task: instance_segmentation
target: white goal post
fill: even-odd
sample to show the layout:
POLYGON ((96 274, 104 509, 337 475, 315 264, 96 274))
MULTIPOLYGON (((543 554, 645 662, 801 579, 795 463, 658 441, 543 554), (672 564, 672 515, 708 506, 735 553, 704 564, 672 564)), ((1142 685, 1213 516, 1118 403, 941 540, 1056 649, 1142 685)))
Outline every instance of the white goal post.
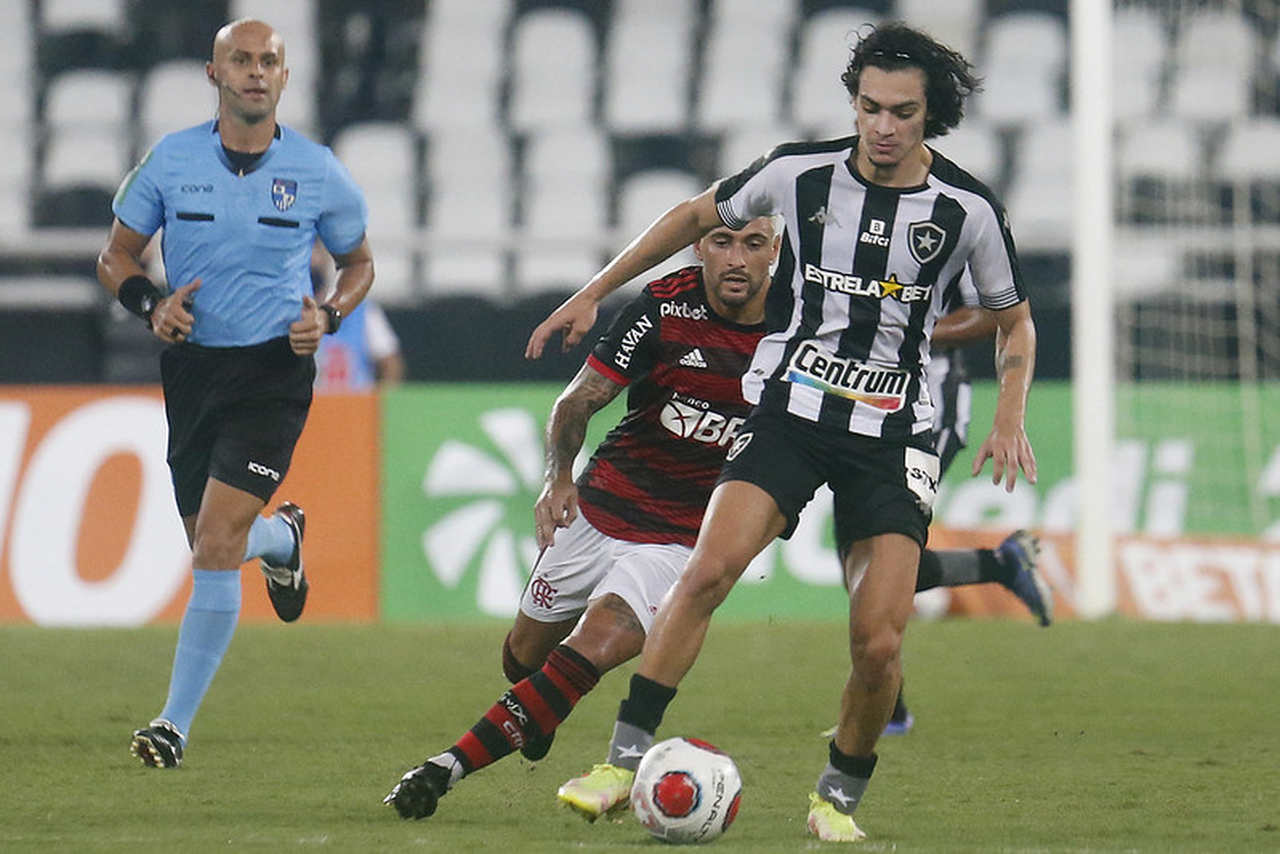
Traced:
POLYGON ((1113 208, 1112 57, 1112 0, 1073 0, 1070 9, 1071 76, 1070 85, 1075 157, 1071 296, 1073 375, 1073 444, 1077 490, 1075 549, 1077 611, 1084 618, 1097 618, 1113 612, 1116 604, 1111 499, 1113 488, 1111 480, 1114 425, 1113 301, 1110 288, 1096 284, 1110 282, 1114 236, 1113 208))

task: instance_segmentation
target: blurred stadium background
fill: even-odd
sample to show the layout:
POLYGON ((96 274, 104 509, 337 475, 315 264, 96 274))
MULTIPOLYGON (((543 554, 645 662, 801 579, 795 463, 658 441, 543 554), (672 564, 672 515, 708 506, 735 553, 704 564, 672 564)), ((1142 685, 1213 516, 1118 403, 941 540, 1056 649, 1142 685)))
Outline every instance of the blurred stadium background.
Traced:
MULTIPOLYGON (((1113 6, 1112 37, 1089 48, 1112 63, 1113 253, 1101 278, 1072 286, 1073 178, 1096 165, 1079 159, 1071 134, 1071 10, 1066 0, 201 0, 0 0, 0 62, 4 63, 0 220, 0 382, 11 384, 154 383, 157 343, 105 297, 92 274, 118 180, 160 134, 212 116, 215 98, 202 73, 213 32, 228 19, 250 14, 271 22, 285 37, 291 81, 280 108, 281 120, 331 145, 366 189, 378 275, 375 289, 403 343, 411 382, 562 383, 578 367, 582 352, 525 363, 521 348, 531 326, 666 206, 749 163, 778 141, 846 134, 853 120, 839 77, 853 32, 867 23, 901 17, 969 55, 986 81, 960 129, 935 144, 991 185, 1008 206, 1041 337, 1033 431, 1046 474, 1039 489, 1008 500, 976 483, 957 488, 938 514, 944 529, 1035 527, 1066 536, 1075 522, 1070 410, 1113 399, 1112 530, 1144 539, 1123 543, 1121 609, 1170 618, 1280 618, 1280 523, 1280 43, 1276 0, 1120 0, 1113 6), (1115 389, 1072 387, 1073 308, 1090 291, 1108 304, 1107 350, 1115 389), (1196 611, 1168 587, 1184 572, 1213 579, 1197 588, 1215 606, 1196 611), (1131 597, 1150 581, 1154 606, 1134 608, 1131 597)), ((411 502, 468 494, 447 472, 482 473, 520 515, 538 478, 538 423, 495 415, 476 402, 452 436, 431 438, 430 453, 394 503, 383 499, 381 555, 424 555, 455 534, 428 536, 411 502), (457 440, 484 435, 497 469, 458 449, 457 440), (400 511, 415 533, 396 546, 391 529, 400 511)), ((409 424, 471 396, 459 385, 446 396, 418 388, 389 395, 382 410, 409 424)), ((522 563, 522 534, 474 547, 490 567, 522 563)), ((413 430, 382 426, 383 447, 415 448, 413 430)), ((442 584, 457 583, 473 553, 443 558, 442 584)), ((23 465, 0 471, 0 512, 23 465)), ((1061 540, 1061 590, 1071 583, 1071 542, 1061 540)), ((402 466, 383 460, 382 487, 390 497, 402 466)), ((990 347, 969 359, 976 377, 990 377, 990 347)), ((476 386, 471 397, 508 398, 511 386, 476 386)), ((484 513, 461 502, 455 509, 480 528, 484 513)), ((550 386, 526 410, 544 419, 550 386)), ((501 602, 516 571, 490 593, 501 602)), ((974 432, 990 423, 979 402, 974 432)))

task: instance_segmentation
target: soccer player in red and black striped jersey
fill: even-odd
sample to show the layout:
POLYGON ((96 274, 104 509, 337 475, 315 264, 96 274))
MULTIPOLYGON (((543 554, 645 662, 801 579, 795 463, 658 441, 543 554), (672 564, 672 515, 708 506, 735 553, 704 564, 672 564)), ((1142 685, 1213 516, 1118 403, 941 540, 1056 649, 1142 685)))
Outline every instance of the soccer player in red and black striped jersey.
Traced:
POLYGON ((776 537, 789 535, 818 485, 827 482, 834 494, 835 534, 849 584, 851 672, 844 688, 839 724, 810 801, 808 828, 825 841, 855 841, 866 836, 852 819, 877 762, 875 747, 892 710, 901 679, 901 648, 939 476, 938 456, 931 443, 933 404, 923 378, 945 285, 968 266, 983 307, 995 313, 998 392, 993 428, 975 453, 974 475, 992 458, 994 480, 1012 491, 1020 470, 1034 483, 1037 463, 1023 424, 1035 357, 1035 329, 1004 210, 990 189, 924 142, 958 125, 965 99, 978 83, 966 58, 921 32, 896 22, 869 29, 860 37, 841 76, 854 106, 857 134, 840 139, 784 144, 739 173, 668 210, 533 332, 525 353, 535 359, 555 331, 571 346, 592 326, 600 298, 714 228, 773 213, 785 219, 786 252, 794 261, 791 282, 776 281, 771 291, 769 328, 743 381, 745 397, 758 405, 735 437, 688 566, 659 610, 617 722, 630 728, 641 750, 650 742, 681 680, 696 660, 711 617, 752 559, 776 537))
POLYGON ((432 815, 439 799, 457 780, 519 749, 530 760, 546 754, 554 731, 603 673, 639 655, 659 604, 687 564, 710 496, 735 434, 752 409, 742 396, 741 379, 764 332, 765 305, 771 268, 779 254, 780 236, 771 217, 758 217, 738 229, 714 228, 693 245, 701 266, 686 267, 652 283, 618 315, 554 405, 547 430, 545 486, 534 508, 537 541, 542 551, 523 596, 516 622, 503 644, 503 669, 514 685, 452 747, 407 773, 386 799, 406 819, 432 815), (581 476, 574 480, 571 467, 582 446, 589 418, 627 388, 627 412, 599 446, 581 476))

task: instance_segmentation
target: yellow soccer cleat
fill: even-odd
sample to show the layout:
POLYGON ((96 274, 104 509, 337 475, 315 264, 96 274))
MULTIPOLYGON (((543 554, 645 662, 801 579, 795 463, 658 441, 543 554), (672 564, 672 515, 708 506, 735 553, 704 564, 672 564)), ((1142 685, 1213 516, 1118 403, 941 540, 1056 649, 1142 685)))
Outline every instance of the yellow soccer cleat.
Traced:
POLYGON ((852 816, 839 812, 832 803, 823 799, 815 792, 809 795, 810 808, 808 813, 807 826, 809 831, 824 841, 849 842, 857 842, 867 839, 866 834, 857 825, 852 816))
POLYGON ((629 803, 631 787, 635 776, 634 771, 609 764, 597 764, 587 773, 568 781, 559 787, 556 798, 592 823, 603 815, 626 809, 629 803))

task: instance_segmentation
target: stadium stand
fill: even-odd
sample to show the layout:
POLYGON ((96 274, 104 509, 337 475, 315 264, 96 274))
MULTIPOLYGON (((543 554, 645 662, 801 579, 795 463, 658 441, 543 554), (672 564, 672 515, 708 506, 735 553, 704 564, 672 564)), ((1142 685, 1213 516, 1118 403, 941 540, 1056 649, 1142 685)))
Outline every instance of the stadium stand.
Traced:
MULTIPOLYGON (((14 0, 0 5, 0 68, 11 85, 0 91, 0 107, 11 120, 0 141, 12 153, 0 168, 0 274, 85 274, 97 249, 110 189, 159 134, 212 116, 214 95, 201 70, 213 30, 234 15, 266 17, 286 35, 291 76, 281 119, 337 147, 370 196, 380 296, 395 310, 417 311, 433 300, 466 296, 534 303, 577 286, 629 230, 649 222, 673 201, 745 166, 780 141, 850 134, 853 122, 838 75, 853 33, 867 22, 900 18, 924 27, 969 55, 986 81, 961 129, 935 143, 1006 199, 1028 277, 1036 277, 1038 306, 1065 306, 1070 198, 1067 116, 1067 0, 611 0, 193 0, 14 0), (66 248, 33 259, 21 250, 34 237, 44 246, 64 239, 66 248)), ((1250 0, 1229 4, 1119 0, 1114 43, 1120 215, 1125 226, 1153 229, 1169 223, 1170 199, 1186 197, 1179 221, 1227 221, 1242 183, 1261 222, 1276 222, 1273 130, 1280 101, 1280 36, 1273 4, 1250 0)))
POLYGON ((579 11, 563 7, 536 9, 518 17, 514 25, 511 54, 509 122, 514 131, 527 131, 594 122, 596 114, 597 81, 599 76, 598 47, 596 33, 588 17, 579 11))
POLYGON ((617 133, 675 133, 683 131, 687 124, 694 64, 693 54, 696 18, 694 6, 685 0, 617 0, 614 5, 613 21, 606 48, 603 111, 605 124, 617 133), (635 73, 642 62, 645 74, 635 73))
POLYGON ((429 17, 420 34, 421 77, 416 86, 412 106, 412 120, 422 131, 452 126, 496 125, 499 119, 500 97, 504 75, 504 34, 511 7, 509 0, 436 0, 430 4, 429 17), (467 39, 458 38, 457 33, 469 34, 467 39))
POLYGON ((1116 10, 1113 26, 1113 63, 1112 74, 1117 93, 1123 93, 1123 97, 1113 98, 1113 111, 1117 122, 1139 121, 1154 114, 1160 98, 1160 89, 1168 45, 1168 39, 1163 22, 1155 8, 1134 5, 1116 10))

